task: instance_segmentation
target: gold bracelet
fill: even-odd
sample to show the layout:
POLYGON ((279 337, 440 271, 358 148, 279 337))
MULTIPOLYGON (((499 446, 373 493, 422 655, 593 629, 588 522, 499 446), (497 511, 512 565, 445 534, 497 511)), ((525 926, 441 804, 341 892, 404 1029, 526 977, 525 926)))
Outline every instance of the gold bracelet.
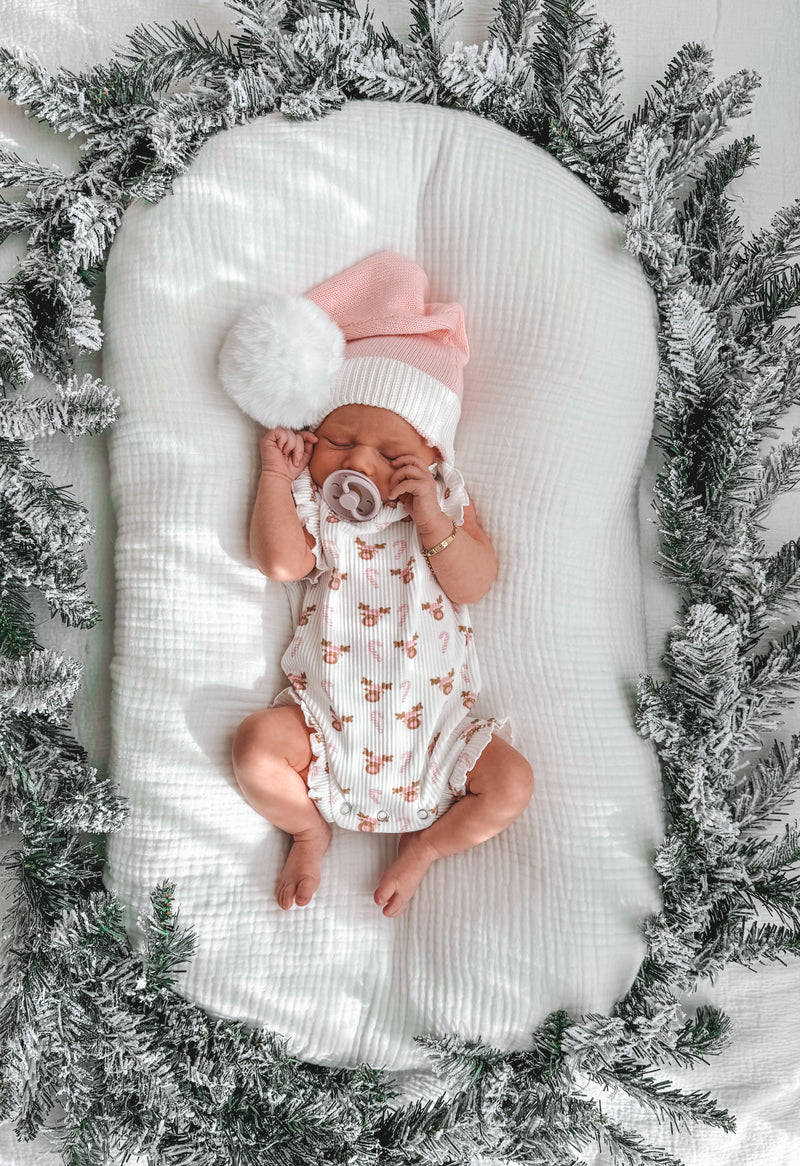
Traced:
POLYGON ((427 559, 443 550, 455 539, 458 529, 454 521, 452 527, 452 532, 444 539, 431 548, 421 548, 423 556, 427 559))

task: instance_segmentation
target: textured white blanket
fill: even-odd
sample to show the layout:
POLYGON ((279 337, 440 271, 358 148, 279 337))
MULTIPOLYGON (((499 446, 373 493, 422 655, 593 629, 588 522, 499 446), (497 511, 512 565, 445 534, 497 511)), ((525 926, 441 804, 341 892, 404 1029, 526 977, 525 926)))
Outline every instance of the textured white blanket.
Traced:
POLYGON ((649 858, 659 831, 659 782, 654 755, 632 727, 634 688, 645 661, 636 490, 650 431, 656 360, 654 303, 637 265, 623 249, 623 224, 548 155, 473 116, 427 107, 363 103, 311 125, 270 118, 216 137, 161 204, 130 209, 108 264, 104 376, 123 397, 123 416, 112 437, 112 480, 118 520, 112 759, 115 779, 133 807, 128 828, 111 839, 108 882, 136 916, 154 883, 171 877, 183 919, 197 930, 199 948, 181 990, 216 1013, 253 1020, 288 1036, 293 1054, 325 1064, 371 1063, 409 1074, 426 1066, 414 1034, 455 1032, 507 1047, 526 1047, 531 1029, 553 1008, 607 1010, 626 988, 642 956, 637 924, 658 902, 649 858), (407 253, 429 270, 434 297, 464 304, 472 349, 456 458, 501 561, 500 581, 473 611, 485 688, 477 711, 511 715, 515 743, 530 758, 539 783, 530 808, 507 832, 478 848, 436 864, 402 918, 384 919, 371 896, 396 840, 336 830, 313 903, 284 915, 272 891, 289 840, 245 805, 232 782, 228 752, 235 725, 283 686, 277 665, 291 632, 286 594, 248 563, 245 534, 256 481, 258 431, 220 390, 215 377, 217 350, 232 320, 269 288, 296 293, 383 246, 407 253))

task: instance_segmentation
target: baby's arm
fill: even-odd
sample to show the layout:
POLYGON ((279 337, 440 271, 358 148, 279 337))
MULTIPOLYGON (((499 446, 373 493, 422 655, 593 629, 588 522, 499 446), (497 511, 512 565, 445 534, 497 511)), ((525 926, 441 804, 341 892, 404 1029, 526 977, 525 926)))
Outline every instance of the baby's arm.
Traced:
MULTIPOLYGON (((473 507, 470 503, 464 510, 464 521, 452 543, 429 558, 428 562, 444 592, 454 604, 471 604, 486 594, 497 575, 496 557, 490 539, 478 524, 473 507)), ((407 454, 392 461, 395 468, 389 496, 401 499, 416 525, 424 548, 430 549, 451 535, 453 524, 439 506, 435 483, 424 460, 407 454)))
POLYGON ((250 522, 249 549, 251 557, 262 573, 272 579, 285 582, 302 578, 316 565, 316 559, 310 548, 314 540, 303 527, 298 516, 291 490, 292 483, 309 463, 316 436, 306 431, 297 434, 288 429, 279 428, 268 431, 260 441, 262 468, 257 495, 250 522))

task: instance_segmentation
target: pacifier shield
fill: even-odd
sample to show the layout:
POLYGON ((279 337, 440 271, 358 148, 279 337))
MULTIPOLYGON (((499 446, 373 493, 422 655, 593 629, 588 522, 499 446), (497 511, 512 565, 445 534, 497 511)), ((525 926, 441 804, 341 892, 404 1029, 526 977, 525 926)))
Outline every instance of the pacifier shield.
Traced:
POLYGON ((374 483, 367 476, 355 471, 340 470, 328 475, 322 486, 323 497, 330 508, 338 517, 355 522, 367 521, 375 515, 381 506, 380 492, 374 483))

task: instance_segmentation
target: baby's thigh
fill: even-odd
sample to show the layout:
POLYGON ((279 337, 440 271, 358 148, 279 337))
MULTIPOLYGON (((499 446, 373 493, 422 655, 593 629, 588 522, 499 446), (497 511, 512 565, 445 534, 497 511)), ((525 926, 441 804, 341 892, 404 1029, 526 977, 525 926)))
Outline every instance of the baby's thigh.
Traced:
POLYGON ((530 799, 533 789, 533 771, 526 758, 501 737, 495 734, 486 745, 472 770, 468 773, 465 784, 468 794, 491 794, 524 807, 530 799))
POLYGON ((299 706, 286 706, 264 709, 250 715, 239 726, 235 733, 232 752, 235 770, 245 771, 268 764, 287 764, 305 780, 313 756, 310 741, 310 732, 299 706))

